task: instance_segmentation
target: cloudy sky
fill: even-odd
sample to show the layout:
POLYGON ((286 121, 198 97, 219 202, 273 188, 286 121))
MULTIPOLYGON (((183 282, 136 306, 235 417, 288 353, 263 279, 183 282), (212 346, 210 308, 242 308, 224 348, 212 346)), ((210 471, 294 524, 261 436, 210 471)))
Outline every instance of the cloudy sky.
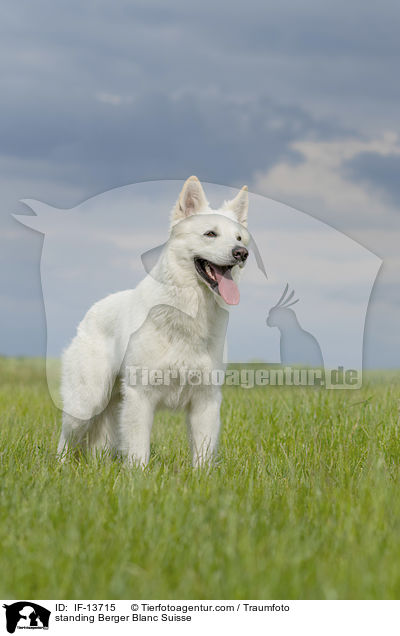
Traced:
POLYGON ((39 267, 42 237, 17 223, 9 213, 30 213, 18 200, 31 197, 67 209, 100 192, 126 184, 152 179, 182 179, 193 173, 205 181, 234 186, 245 184, 253 191, 305 211, 351 237, 383 259, 368 311, 364 358, 367 366, 383 367, 400 365, 399 217, 400 187, 399 84, 398 80, 400 4, 387 0, 378 4, 338 0, 334 3, 285 0, 275 3, 261 1, 202 3, 152 1, 77 2, 21 1, 17 3, 5 0, 0 8, 0 60, 1 100, 0 137, 1 249, 0 298, 2 311, 1 354, 39 355, 45 352, 46 331, 39 267))

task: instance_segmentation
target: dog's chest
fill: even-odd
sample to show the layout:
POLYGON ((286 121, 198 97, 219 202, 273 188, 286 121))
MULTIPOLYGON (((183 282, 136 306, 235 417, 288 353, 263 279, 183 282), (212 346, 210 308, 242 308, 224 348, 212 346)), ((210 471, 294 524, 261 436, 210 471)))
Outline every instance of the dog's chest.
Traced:
POLYGON ((126 358, 127 364, 141 365, 150 369, 171 370, 185 368, 207 368, 215 366, 221 355, 222 350, 216 338, 209 335, 179 328, 160 331, 150 320, 143 326, 139 332, 133 335, 130 341, 126 358))
POLYGON ((194 390, 199 390, 200 385, 204 389, 211 381, 211 373, 216 369, 222 369, 222 357, 226 323, 218 320, 219 316, 215 311, 211 322, 206 315, 199 315, 194 319, 177 310, 161 308, 155 308, 140 329, 131 337, 125 361, 127 373, 132 367, 142 378, 142 382, 148 386, 159 405, 174 409, 185 407, 190 400, 194 390))

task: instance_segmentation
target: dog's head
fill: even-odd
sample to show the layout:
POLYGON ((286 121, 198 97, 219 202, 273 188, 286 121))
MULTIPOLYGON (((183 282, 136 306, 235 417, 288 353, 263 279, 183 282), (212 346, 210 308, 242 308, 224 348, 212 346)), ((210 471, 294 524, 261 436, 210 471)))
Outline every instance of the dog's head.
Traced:
POLYGON ((180 284, 188 285, 201 284, 219 296, 228 305, 239 304, 239 291, 237 285, 240 271, 246 263, 250 238, 247 228, 248 196, 247 188, 245 185, 233 200, 225 202, 220 209, 214 210, 210 208, 199 180, 195 177, 190 177, 185 183, 172 213, 169 247, 169 258, 172 259, 174 269, 180 277, 180 284))

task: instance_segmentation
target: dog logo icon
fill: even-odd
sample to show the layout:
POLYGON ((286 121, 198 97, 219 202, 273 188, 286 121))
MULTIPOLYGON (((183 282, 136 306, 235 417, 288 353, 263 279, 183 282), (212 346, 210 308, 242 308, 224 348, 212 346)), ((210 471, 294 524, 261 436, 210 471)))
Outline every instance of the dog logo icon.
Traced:
POLYGON ((6 626, 8 633, 13 634, 17 628, 20 629, 48 629, 49 621, 51 612, 45 608, 37 604, 30 601, 20 601, 9 605, 4 604, 3 606, 6 611, 6 626))

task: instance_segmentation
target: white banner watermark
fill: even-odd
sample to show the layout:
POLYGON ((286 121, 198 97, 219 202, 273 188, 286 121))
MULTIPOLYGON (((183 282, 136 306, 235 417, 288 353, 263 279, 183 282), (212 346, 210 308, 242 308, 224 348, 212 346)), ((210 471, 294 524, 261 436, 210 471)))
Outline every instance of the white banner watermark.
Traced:
POLYGON ((3 601, 2 633, 16 633, 20 630, 44 630, 54 634, 70 634, 72 629, 77 636, 84 634, 172 634, 181 633, 198 634, 210 629, 215 634, 222 630, 258 630, 253 633, 270 634, 303 634, 309 636, 336 635, 341 632, 350 633, 375 634, 379 632, 392 632, 399 611, 400 601, 365 601, 247 600, 129 600, 41 600, 37 601, 3 601))

